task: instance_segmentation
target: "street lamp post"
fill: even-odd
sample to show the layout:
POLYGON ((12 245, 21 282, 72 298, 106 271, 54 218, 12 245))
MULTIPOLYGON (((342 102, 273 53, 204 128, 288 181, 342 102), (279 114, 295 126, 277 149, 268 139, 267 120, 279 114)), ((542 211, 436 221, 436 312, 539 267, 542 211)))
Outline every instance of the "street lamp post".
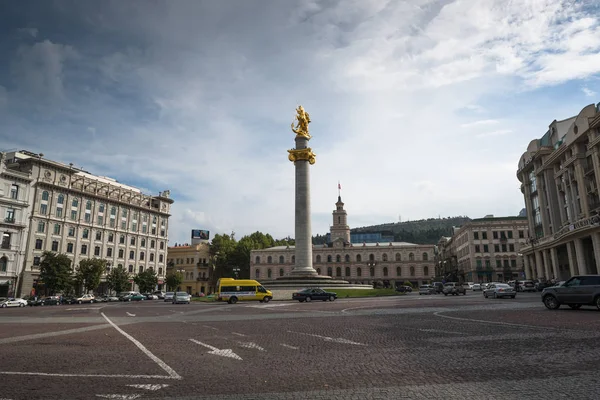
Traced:
MULTIPOLYGON (((186 271, 184 270, 186 269, 180 268, 175 271, 178 273, 182 274, 186 271)), ((180 291, 180 286, 179 286, 174 290, 176 291, 180 291)), ((182 283, 183 281, 183 275, 182 277, 182 283)))
POLYGON ((369 273, 371 278, 372 276, 373 280, 373 285, 375 282, 375 274, 373 269, 373 274, 371 274, 371 268, 373 268, 378 264, 374 261, 370 261, 366 263, 369 268, 369 273))
POLYGON ((240 268, 238 267, 234 267, 232 270, 234 274, 236 280, 237 278, 238 280, 239 271, 240 273, 240 268))

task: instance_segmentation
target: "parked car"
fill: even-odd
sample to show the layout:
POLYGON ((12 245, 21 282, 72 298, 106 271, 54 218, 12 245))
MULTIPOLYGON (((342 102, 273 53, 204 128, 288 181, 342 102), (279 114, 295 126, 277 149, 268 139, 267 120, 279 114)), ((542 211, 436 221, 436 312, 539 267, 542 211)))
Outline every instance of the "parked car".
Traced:
POLYGON ((27 305, 28 303, 27 301, 21 298, 8 298, 1 301, 0 302, 0 308, 15 307, 23 307, 27 305))
POLYGON ((60 303, 60 297, 56 296, 47 296, 49 297, 39 298, 34 301, 29 302, 29 306, 36 306, 55 305, 59 305, 60 303))
POLYGON ((491 283, 484 291, 483 289, 483 294, 485 298, 492 297, 496 298, 505 297, 509 297, 514 299, 516 296, 516 292, 514 288, 507 284, 503 283, 491 283))
POLYGON ((427 295, 436 294, 436 289, 431 285, 421 285, 419 288, 419 295, 427 295))
POLYGON ((160 298, 156 295, 151 293, 147 293, 143 294, 146 298, 148 300, 157 300, 160 298))
POLYGON ((312 300, 333 301, 337 298, 337 294, 333 292, 328 292, 322 289, 318 288, 307 288, 292 294, 292 300, 297 300, 300 302, 309 302, 312 300))
POLYGON ((137 292, 132 292, 124 294, 122 297, 119 298, 120 301, 125 301, 129 302, 134 301, 142 301, 146 299, 146 296, 143 295, 137 292))
POLYGON ((466 295, 466 291, 465 287, 461 284, 456 282, 450 282, 445 284, 443 290, 443 294, 447 296, 448 294, 455 295, 460 295, 458 294, 466 295))
POLYGON ((95 301, 95 296, 91 294, 85 294, 81 296, 76 298, 75 301, 75 302, 79 304, 86 303, 94 303, 95 301))
POLYGON ((444 284, 441 282, 433 282, 432 285, 435 289, 436 293, 443 293, 444 284))
POLYGON ((563 284, 559 286, 553 286, 544 288, 542 292, 542 301, 547 308, 553 310, 558 309, 561 305, 565 304, 574 309, 578 309, 584 305, 594 306, 600 310, 600 275, 578 275, 571 278, 563 284))
POLYGON ((164 295, 164 301, 166 302, 171 301, 173 300, 174 292, 166 292, 164 295))
POLYGON ((482 291, 482 289, 481 284, 477 283, 474 283, 472 286, 472 291, 482 291))
POLYGON ((185 292, 175 292, 173 296, 172 303, 175 304, 190 304, 191 300, 191 295, 185 292))
POLYGON ((155 291, 152 293, 158 297, 158 299, 164 299, 165 295, 165 292, 161 291, 155 291))

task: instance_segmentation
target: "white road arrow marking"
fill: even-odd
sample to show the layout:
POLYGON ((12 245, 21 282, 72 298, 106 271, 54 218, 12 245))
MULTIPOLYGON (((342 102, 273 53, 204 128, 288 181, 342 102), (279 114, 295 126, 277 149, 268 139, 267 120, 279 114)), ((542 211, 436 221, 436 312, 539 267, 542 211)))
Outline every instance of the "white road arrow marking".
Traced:
POLYGON ((139 394, 128 394, 124 395, 114 394, 105 394, 107 395, 96 394, 97 397, 105 398, 110 399, 131 400, 141 397, 141 395, 139 394))
POLYGON ((241 336, 241 337, 245 337, 247 335, 240 333, 234 332, 230 332, 234 335, 241 336))
POLYGON ((333 338, 315 334, 303 333, 299 332, 287 331, 290 333, 294 333, 302 335, 310 336, 315 337, 322 339, 326 341, 341 343, 346 344, 358 345, 362 346, 366 346, 366 344, 364 344, 352 341, 347 339, 341 338, 333 338))
POLYGON ((133 317, 135 317, 137 315, 127 312, 126 313, 127 315, 133 317))
POLYGON ((242 360, 242 358, 236 354, 230 349, 219 349, 215 347, 201 342, 194 339, 188 339, 191 341, 195 343, 210 349, 212 350, 207 354, 212 354, 221 356, 226 357, 233 358, 238 360, 242 360))
POLYGON ((256 349, 260 351, 267 351, 262 347, 260 346, 255 343, 251 342, 238 342, 242 348, 243 347, 252 349, 256 349))
POLYGON ((125 386, 127 386, 136 388, 149 390, 154 391, 161 389, 168 386, 170 386, 166 384, 132 384, 128 385, 125 386))
POLYGON ((292 349, 297 350, 299 349, 299 347, 293 346, 283 343, 282 342, 281 346, 292 349))

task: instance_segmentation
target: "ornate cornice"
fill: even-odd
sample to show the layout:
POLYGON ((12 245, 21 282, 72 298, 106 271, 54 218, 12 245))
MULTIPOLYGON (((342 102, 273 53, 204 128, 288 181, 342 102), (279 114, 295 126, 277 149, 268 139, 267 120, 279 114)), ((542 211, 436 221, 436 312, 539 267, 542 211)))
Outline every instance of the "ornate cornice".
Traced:
POLYGON ((288 150, 289 156, 289 160, 295 163, 297 161, 308 161, 311 165, 315 164, 316 160, 316 155, 313 153, 311 148, 307 148, 303 149, 294 149, 288 150))

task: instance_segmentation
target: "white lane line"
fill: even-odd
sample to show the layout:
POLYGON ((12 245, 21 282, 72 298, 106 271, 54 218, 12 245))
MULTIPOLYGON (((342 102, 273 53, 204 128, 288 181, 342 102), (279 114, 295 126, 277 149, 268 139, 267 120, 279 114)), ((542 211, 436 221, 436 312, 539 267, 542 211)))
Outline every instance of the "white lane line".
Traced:
POLYGON ((419 331, 426 332, 442 333, 451 334, 462 335, 466 335, 466 333, 460 332, 449 331, 434 329, 418 329, 419 331))
POLYGON ((243 337, 247 336, 244 334, 235 332, 231 332, 231 334, 243 337))
POLYGON ((167 384, 131 384, 125 386, 133 387, 135 388, 149 390, 154 391, 170 386, 167 384))
POLYGON ((80 308, 67 308, 66 311, 70 311, 87 310, 98 310, 104 307, 82 307, 80 308))
POLYGON ((281 346, 285 347, 290 349, 299 350, 299 347, 293 346, 283 343, 281 343, 281 346))
POLYGON ((236 354, 230 349, 219 349, 215 347, 196 340, 194 339, 188 339, 191 341, 195 343, 210 349, 211 351, 207 353, 209 354, 220 355, 218 356, 233 358, 239 360, 243 360, 241 357, 236 354))
POLYGON ((137 315, 127 312, 126 313, 127 315, 133 317, 135 317, 137 315))
POLYGON ((178 374, 170 367, 164 362, 152 353, 144 346, 138 341, 120 328, 114 323, 103 313, 100 314, 106 319, 106 321, 110 324, 119 332, 132 342, 145 354, 156 363, 164 370, 168 373, 171 378, 176 379, 182 379, 180 375, 178 374))
POLYGON ((131 400, 141 397, 141 395, 139 394, 128 394, 124 395, 118 394, 96 394, 97 397, 105 398, 110 399, 131 400))
POLYGON ((69 374, 53 373, 31 372, 20 372, 4 371, 0 371, 0 374, 5 375, 16 375, 35 376, 58 377, 74 377, 97 378, 111 378, 144 379, 182 379, 164 375, 126 375, 94 374, 69 374))
POLYGON ((294 333, 302 335, 310 336, 315 337, 322 339, 326 341, 341 343, 346 344, 358 345, 362 346, 366 346, 366 344, 364 344, 352 341, 347 339, 341 338, 335 338, 323 336, 321 335, 313 334, 298 332, 288 331, 288 333, 294 333))
POLYGON ((219 329, 209 326, 205 325, 201 325, 205 328, 206 328, 214 330, 218 330, 219 329))
POLYGON ((439 311, 432 314, 435 316, 445 318, 447 319, 463 321, 480 323, 496 325, 517 327, 530 328, 546 330, 553 330, 564 331, 569 329, 556 328, 543 326, 537 326, 522 324, 510 323, 498 321, 488 321, 484 320, 455 317, 440 314, 443 312, 450 312, 448 311, 439 311))
POLYGON ((253 342, 237 342, 239 343, 241 347, 253 349, 256 349, 260 351, 266 351, 264 348, 253 342))
POLYGON ((107 324, 102 324, 93 326, 72 329, 54 332, 41 333, 37 334, 33 334, 15 337, 12 337, 0 339, 0 344, 5 344, 38 339, 57 336, 84 332, 109 328, 111 326, 107 324))

